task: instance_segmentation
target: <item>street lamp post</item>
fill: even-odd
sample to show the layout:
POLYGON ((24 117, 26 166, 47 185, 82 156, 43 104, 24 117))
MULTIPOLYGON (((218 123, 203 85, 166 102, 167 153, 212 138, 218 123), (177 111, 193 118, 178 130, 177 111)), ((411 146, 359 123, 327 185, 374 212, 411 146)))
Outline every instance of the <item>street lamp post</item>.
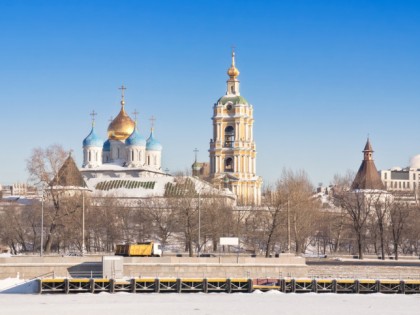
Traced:
POLYGON ((200 195, 201 191, 199 191, 198 194, 198 247, 197 256, 200 257, 200 248, 201 230, 201 217, 200 200, 200 195))
POLYGON ((44 225, 44 191, 42 192, 41 207, 41 236, 40 253, 41 258, 43 255, 43 243, 44 225))
POLYGON ((82 257, 85 253, 85 201, 84 190, 82 193, 82 257))

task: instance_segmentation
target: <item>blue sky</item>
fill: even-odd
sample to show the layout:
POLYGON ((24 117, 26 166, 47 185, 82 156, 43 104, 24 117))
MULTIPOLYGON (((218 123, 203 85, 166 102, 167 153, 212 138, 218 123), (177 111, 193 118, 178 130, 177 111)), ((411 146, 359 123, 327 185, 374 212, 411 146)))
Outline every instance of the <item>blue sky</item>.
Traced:
POLYGON ((105 139, 110 116, 116 116, 120 108, 120 84, 126 85, 126 109, 130 114, 136 109, 139 113, 140 132, 148 136, 151 115, 157 117, 155 134, 164 147, 163 163, 171 172, 188 170, 194 158, 194 147, 199 149, 198 160, 207 161, 209 142, 212 135, 211 115, 214 102, 225 93, 231 46, 236 46, 237 66, 241 73, 241 93, 254 107, 254 133, 257 146, 257 173, 268 183, 274 183, 284 168, 306 170, 314 184, 329 184, 335 174, 358 169, 362 158, 362 152, 368 133, 375 151, 374 157, 378 169, 409 165, 410 157, 420 153, 420 1, 231 1, 0 1, 0 129, 3 135, 0 159, 0 183, 26 182, 26 161, 34 147, 46 147, 57 142, 74 151, 77 162, 81 165, 82 141, 90 130, 90 112, 94 109, 97 113, 96 132, 105 139))

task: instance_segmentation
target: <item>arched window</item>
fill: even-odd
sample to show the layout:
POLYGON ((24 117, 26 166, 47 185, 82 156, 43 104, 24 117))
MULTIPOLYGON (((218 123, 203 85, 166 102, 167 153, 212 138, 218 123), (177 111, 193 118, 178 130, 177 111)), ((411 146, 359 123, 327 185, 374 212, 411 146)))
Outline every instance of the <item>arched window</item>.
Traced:
POLYGON ((131 160, 134 161, 134 151, 131 151, 131 160))
POLYGON ((227 126, 225 129, 225 141, 224 146, 227 147, 233 147, 235 136, 235 132, 233 127, 231 126, 227 126))
POLYGON ((225 172, 233 172, 234 170, 233 160, 230 156, 229 158, 226 158, 225 163, 225 172))
POLYGON ((89 150, 88 156, 88 160, 90 163, 91 159, 91 153, 89 150))

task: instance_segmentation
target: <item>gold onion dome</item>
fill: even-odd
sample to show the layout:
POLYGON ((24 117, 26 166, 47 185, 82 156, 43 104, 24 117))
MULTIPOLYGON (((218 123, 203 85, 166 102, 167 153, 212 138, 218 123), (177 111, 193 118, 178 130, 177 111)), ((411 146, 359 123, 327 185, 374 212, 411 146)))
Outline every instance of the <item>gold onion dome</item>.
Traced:
POLYGON ((235 67, 235 53, 236 52, 232 51, 232 64, 230 68, 228 69, 227 74, 232 78, 236 78, 240 74, 239 70, 235 67))
POLYGON ((129 117, 125 111, 124 107, 125 103, 123 98, 121 101, 121 109, 119 113, 115 119, 111 122, 108 128, 108 138, 112 140, 125 140, 132 134, 135 129, 135 122, 129 117))

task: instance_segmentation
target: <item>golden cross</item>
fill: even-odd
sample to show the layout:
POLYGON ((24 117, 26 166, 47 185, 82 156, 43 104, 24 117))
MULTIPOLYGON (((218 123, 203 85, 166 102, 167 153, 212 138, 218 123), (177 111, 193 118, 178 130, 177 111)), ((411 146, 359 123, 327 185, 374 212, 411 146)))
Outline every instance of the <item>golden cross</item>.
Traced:
POLYGON ((123 85, 119 88, 117 89, 121 90, 122 98, 123 100, 124 98, 124 92, 127 88, 122 84, 123 85))
POLYGON ((193 151, 195 154, 195 162, 197 162, 197 154, 199 151, 196 147, 193 151))

